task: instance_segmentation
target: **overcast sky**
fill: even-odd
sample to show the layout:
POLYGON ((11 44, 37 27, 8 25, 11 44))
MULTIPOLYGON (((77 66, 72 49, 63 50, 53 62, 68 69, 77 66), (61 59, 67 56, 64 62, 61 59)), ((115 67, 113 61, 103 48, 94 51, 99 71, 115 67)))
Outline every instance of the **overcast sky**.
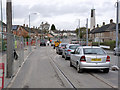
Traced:
MULTIPOLYGON (((96 24, 102 25, 103 21, 104 22, 107 24, 109 23, 110 19, 113 19, 115 23, 116 19, 116 11, 115 4, 117 0, 12 0, 13 8, 13 24, 23 25, 23 23, 28 24, 28 18, 29 12, 32 13, 40 13, 36 15, 31 14, 31 26, 39 26, 42 21, 46 22, 46 21, 50 24, 55 24, 56 28, 59 29, 64 30, 62 29, 74 30, 78 25, 78 20, 79 18, 81 22, 80 25, 81 27, 85 26, 86 22, 86 18, 88 18, 89 20, 89 25, 90 27, 90 12, 92 8, 95 8, 96 10, 96 24)), ((6 13, 5 15, 6 0, 2 0, 3 2, 3 8, 4 20, 6 23, 6 13)))

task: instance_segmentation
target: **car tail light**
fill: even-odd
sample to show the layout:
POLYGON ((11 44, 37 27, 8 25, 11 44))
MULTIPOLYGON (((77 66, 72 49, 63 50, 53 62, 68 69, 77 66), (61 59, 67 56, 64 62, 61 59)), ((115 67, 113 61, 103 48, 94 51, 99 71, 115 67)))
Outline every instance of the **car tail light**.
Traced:
POLYGON ((80 62, 86 62, 86 60, 85 56, 82 56, 80 60, 80 62))
POLYGON ((107 56, 106 62, 110 62, 110 56, 107 56))
POLYGON ((68 50, 66 51, 70 51, 72 50, 68 50))

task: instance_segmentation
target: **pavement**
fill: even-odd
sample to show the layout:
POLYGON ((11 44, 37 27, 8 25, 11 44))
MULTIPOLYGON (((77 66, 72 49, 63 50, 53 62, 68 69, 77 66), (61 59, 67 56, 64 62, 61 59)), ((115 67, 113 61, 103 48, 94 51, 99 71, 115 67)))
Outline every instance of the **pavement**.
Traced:
MULTIPOLYGON (((24 63, 27 58, 30 54, 29 52, 29 48, 27 47, 25 47, 24 50, 25 51, 21 53, 23 54, 22 56, 20 52, 22 51, 18 50, 17 51, 17 52, 19 56, 18 60, 14 60, 13 65, 13 77, 9 78, 6 78, 6 53, 4 53, 2 57, 2 61, 5 65, 5 71, 4 84, 5 89, 6 88, 12 80, 15 75, 16 75, 19 70, 21 65, 23 64, 21 63, 24 63), (22 59, 23 59, 23 60, 22 61, 22 59)), ((35 46, 32 46, 32 51, 33 51, 35 46)))

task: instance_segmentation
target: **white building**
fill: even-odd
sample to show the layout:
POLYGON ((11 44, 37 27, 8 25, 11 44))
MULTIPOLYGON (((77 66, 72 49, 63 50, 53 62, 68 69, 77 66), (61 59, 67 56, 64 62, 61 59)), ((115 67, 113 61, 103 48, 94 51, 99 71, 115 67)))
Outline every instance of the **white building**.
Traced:
POLYGON ((94 29, 95 27, 96 22, 95 17, 95 9, 91 9, 91 16, 90 27, 90 31, 94 29))

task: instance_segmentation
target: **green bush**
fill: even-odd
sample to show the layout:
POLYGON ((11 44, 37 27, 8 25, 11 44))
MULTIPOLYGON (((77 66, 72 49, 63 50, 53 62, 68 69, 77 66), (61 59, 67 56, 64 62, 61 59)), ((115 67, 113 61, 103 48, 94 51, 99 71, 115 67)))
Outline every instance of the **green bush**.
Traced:
MULTIPOLYGON (((105 41, 107 42, 100 43, 100 45, 110 46, 110 50, 113 50, 115 48, 116 42, 117 41, 105 41)), ((92 42, 93 47, 94 46, 98 46, 99 45, 99 42, 92 42)))

